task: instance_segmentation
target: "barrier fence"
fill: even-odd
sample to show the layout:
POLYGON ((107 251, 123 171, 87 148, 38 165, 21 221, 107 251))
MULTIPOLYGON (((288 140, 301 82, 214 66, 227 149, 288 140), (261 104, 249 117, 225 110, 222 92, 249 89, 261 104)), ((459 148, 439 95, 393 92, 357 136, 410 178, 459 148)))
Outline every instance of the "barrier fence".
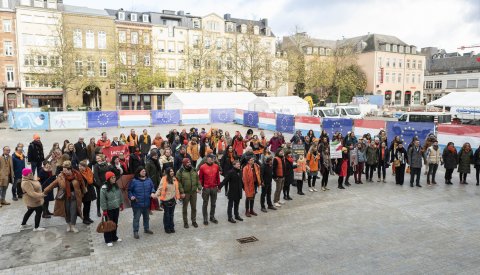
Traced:
POLYGON ((285 114, 248 111, 239 109, 200 109, 136 111, 101 111, 79 112, 42 112, 37 110, 19 109, 9 110, 8 124, 10 128, 20 130, 52 130, 120 127, 143 127, 159 125, 201 125, 213 123, 235 123, 248 127, 288 133, 293 133, 299 129, 304 136, 311 129, 318 138, 323 128, 331 136, 336 132, 341 132, 345 137, 348 132, 354 131, 357 137, 368 133, 375 135, 382 129, 386 130, 389 142, 393 140, 395 136, 399 135, 404 142, 409 142, 414 136, 418 136, 422 142, 431 133, 435 133, 438 137, 440 146, 444 147, 450 141, 454 142, 456 147, 460 148, 465 142, 469 142, 476 149, 480 144, 480 126, 440 124, 437 130, 434 123, 421 123, 375 120, 355 120, 340 118, 322 118, 306 116, 296 116, 285 114))

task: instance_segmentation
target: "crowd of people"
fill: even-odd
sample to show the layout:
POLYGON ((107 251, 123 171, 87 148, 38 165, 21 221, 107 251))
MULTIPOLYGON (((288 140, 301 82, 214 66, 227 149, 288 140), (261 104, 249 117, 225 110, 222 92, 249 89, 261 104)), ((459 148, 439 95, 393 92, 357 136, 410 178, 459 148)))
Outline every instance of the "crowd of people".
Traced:
MULTIPOLYGON (((228 221, 233 224, 243 220, 239 210, 241 199, 245 201, 245 217, 257 216, 256 196, 260 192, 260 212, 276 211, 292 198, 290 190, 295 187, 299 197, 305 195, 303 185, 306 181, 308 192, 317 192, 316 180, 321 181, 321 191, 328 191, 328 177, 338 177, 338 189, 344 189, 353 183, 358 184, 373 182, 375 172, 377 182, 386 183, 387 170, 391 168, 397 185, 404 185, 405 173, 410 173, 410 187, 421 187, 420 180, 424 166, 427 186, 437 184, 436 173, 439 166, 445 166, 445 184, 451 185, 454 170, 458 169, 460 184, 467 184, 467 176, 475 165, 476 185, 479 186, 480 162, 480 147, 475 150, 466 142, 458 152, 451 141, 441 153, 435 136, 431 135, 423 142, 416 137, 406 145, 399 136, 389 142, 384 129, 374 136, 367 134, 358 138, 352 131, 344 138, 340 132, 330 137, 324 130, 318 138, 311 129, 305 137, 298 130, 289 141, 278 131, 269 140, 261 130, 257 136, 250 128, 244 136, 237 130, 232 136, 228 131, 213 128, 209 130, 193 128, 179 132, 173 128, 165 137, 158 133, 152 138, 145 129, 140 136, 132 129, 127 137, 123 134, 110 140, 105 131, 97 141, 92 137, 87 145, 82 137, 75 144, 66 139, 61 145, 55 142, 50 150, 45 150, 39 135, 34 135, 24 155, 24 144, 18 143, 12 154, 9 147, 4 147, 0 169, 0 207, 11 205, 6 200, 7 187, 11 184, 12 197, 15 201, 22 198, 27 209, 21 224, 21 229, 31 228, 26 224, 31 215, 35 212, 34 231, 44 231, 40 224, 42 218, 49 219, 53 216, 64 217, 68 232, 78 233, 76 226, 77 216, 87 225, 94 222, 90 216, 92 202, 96 201, 96 214, 117 224, 127 200, 133 211, 133 237, 139 239, 140 217, 143 221, 143 233, 154 234, 150 227, 149 220, 154 211, 164 211, 163 224, 166 234, 175 233, 174 213, 177 202, 181 202, 184 228, 197 227, 197 197, 201 195, 203 225, 219 223, 215 216, 217 196, 223 189, 228 200, 227 211, 228 221), (116 146, 128 146, 129 156, 121 153, 108 159, 102 150, 116 146), (118 184, 118 179, 134 174, 125 191, 118 184), (342 152, 330 152, 333 141, 342 152), (49 206, 54 201, 53 214, 49 206)), ((104 234, 105 243, 109 246, 121 241, 115 230, 104 234)))

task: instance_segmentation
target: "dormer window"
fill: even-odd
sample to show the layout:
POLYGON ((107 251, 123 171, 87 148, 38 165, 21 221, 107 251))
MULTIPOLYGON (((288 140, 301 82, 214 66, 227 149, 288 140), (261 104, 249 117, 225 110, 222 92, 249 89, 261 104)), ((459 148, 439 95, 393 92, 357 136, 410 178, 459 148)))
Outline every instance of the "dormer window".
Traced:
POLYGON ((143 21, 144 23, 148 23, 149 21, 149 15, 144 14, 143 17, 143 21))
POLYGON ((195 29, 199 29, 200 27, 200 21, 198 20, 193 20, 193 28, 195 29))
POLYGON ((405 53, 410 53, 410 48, 411 47, 407 46, 405 48, 405 53))
POLYGON ((121 11, 123 12, 119 12, 118 15, 118 19, 121 20, 125 20, 125 12, 121 11))
POLYGON ((386 44, 386 49, 385 47, 386 51, 390 52, 391 50, 391 45, 390 44, 386 44))
POLYGON ((266 37, 267 36, 271 36, 271 30, 268 26, 265 30, 266 37))
POLYGON ((392 51, 395 52, 397 52, 397 45, 393 45, 392 47, 392 51))
POLYGON ((137 14, 133 13, 131 15, 131 20, 132 22, 136 22, 137 20, 137 14))
POLYGON ((259 35, 259 27, 258 26, 254 26, 253 29, 253 31, 255 35, 259 35))
POLYGON ((241 27, 241 33, 246 33, 247 31, 247 25, 246 24, 242 24, 241 27))
POLYGON ((234 27, 232 23, 227 23, 226 26, 226 31, 228 32, 232 32, 234 31, 234 27))

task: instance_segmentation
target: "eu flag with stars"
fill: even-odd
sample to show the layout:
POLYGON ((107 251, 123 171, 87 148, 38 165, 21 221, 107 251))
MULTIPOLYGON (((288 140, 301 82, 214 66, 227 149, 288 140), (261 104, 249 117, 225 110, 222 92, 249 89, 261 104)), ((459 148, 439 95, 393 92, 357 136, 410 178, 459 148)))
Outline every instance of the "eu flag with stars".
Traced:
POLYGON ((428 136, 428 135, 435 132, 435 124, 428 122, 410 122, 389 121, 387 124, 387 133, 388 141, 390 142, 394 140, 395 136, 400 136, 400 138, 407 146, 412 140, 414 136, 418 136, 419 139, 422 145, 428 136))
POLYGON ((322 129, 326 131, 331 139, 336 132, 340 132, 344 138, 348 133, 348 132, 352 131, 353 124, 353 120, 351 119, 335 118, 324 118, 322 121, 322 129))

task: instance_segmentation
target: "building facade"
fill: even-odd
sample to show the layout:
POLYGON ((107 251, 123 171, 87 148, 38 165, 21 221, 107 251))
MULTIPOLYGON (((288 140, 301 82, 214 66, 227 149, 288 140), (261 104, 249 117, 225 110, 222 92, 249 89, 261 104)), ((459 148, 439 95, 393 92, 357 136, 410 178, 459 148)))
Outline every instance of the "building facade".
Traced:
POLYGON ((422 54, 426 55, 427 63, 424 85, 426 102, 429 102, 438 99, 451 92, 480 92, 479 84, 480 76, 480 61, 478 61, 480 54, 475 55, 473 52, 462 55, 458 53, 448 53, 442 50, 433 47, 422 48, 422 54))
POLYGON ((4 106, 3 111, 5 112, 18 106, 18 100, 17 96, 20 90, 20 83, 18 75, 17 53, 16 28, 14 5, 14 1, 10 0, 2 0, 0 3, 0 50, 1 48, 0 57, 0 86, 1 94, 0 101, 4 106))

